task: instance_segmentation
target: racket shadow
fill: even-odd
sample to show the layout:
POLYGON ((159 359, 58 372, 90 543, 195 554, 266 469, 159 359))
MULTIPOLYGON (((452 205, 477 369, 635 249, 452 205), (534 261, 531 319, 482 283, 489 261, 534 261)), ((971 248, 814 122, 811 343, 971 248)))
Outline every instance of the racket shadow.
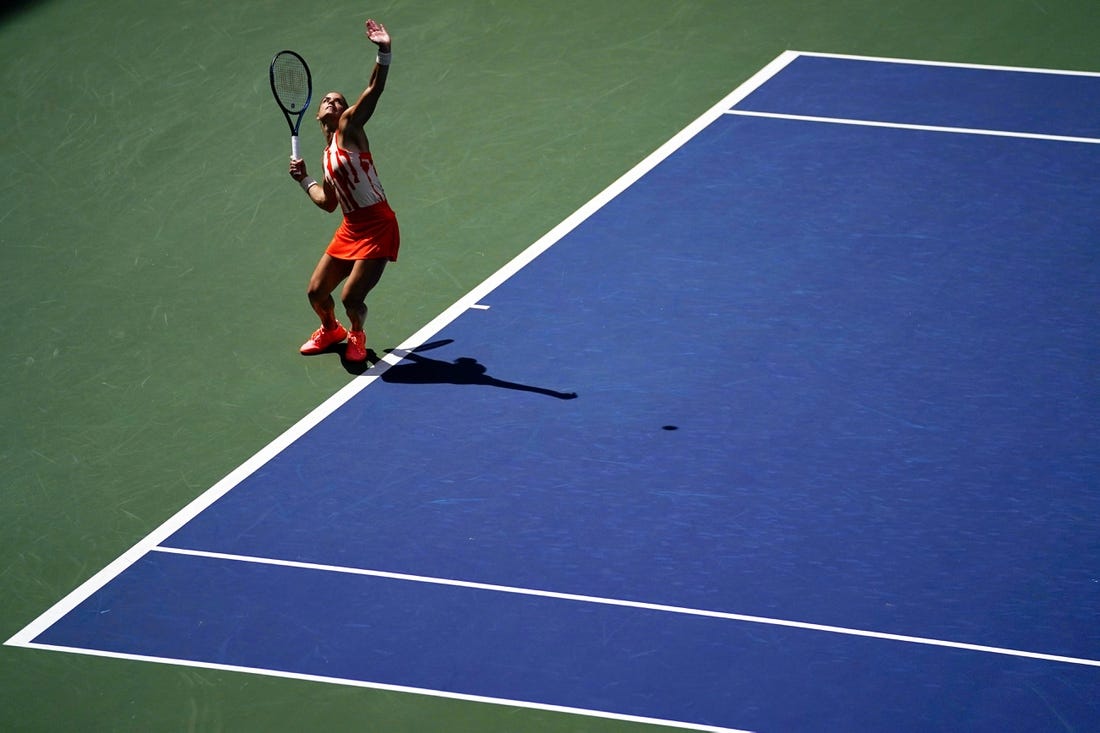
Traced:
POLYGON ((488 374, 488 368, 473 357, 460 357, 449 362, 424 356, 422 352, 452 343, 451 339, 426 344, 411 351, 391 349, 385 351, 401 356, 403 361, 390 367, 382 374, 381 379, 388 383, 414 385, 435 384, 476 385, 534 393, 558 399, 569 400, 577 398, 577 392, 566 392, 500 379, 488 374))

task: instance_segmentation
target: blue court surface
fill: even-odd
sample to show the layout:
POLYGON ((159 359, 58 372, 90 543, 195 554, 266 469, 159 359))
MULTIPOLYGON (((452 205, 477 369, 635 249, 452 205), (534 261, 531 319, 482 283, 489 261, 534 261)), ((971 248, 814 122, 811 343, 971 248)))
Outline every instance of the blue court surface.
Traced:
POLYGON ((1100 75, 842 57, 787 52, 509 265, 123 557, 8 642, 25 646, 287 676, 708 730, 985 731, 1100 730, 1100 150, 1100 75))

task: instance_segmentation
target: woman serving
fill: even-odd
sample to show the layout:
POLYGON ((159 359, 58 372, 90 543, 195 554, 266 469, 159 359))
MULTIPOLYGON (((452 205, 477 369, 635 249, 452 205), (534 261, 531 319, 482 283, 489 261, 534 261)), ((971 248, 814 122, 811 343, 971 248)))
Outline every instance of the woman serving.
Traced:
POLYGON ((382 277, 386 263, 397 259, 400 240, 397 219, 387 200, 376 171, 364 126, 372 116, 385 86, 391 57, 391 39, 384 26, 370 18, 366 22, 366 36, 377 48, 377 57, 368 86, 352 106, 340 92, 329 92, 320 100, 317 116, 327 144, 322 159, 324 173, 323 182, 318 182, 308 175, 304 160, 291 159, 289 173, 300 184, 314 204, 328 212, 341 208, 343 219, 310 278, 307 293, 310 304, 322 324, 300 348, 301 354, 318 354, 347 338, 346 360, 364 362, 367 356, 364 324, 367 314, 366 297, 382 277), (349 322, 347 330, 336 317, 333 290, 346 279, 340 298, 349 322))

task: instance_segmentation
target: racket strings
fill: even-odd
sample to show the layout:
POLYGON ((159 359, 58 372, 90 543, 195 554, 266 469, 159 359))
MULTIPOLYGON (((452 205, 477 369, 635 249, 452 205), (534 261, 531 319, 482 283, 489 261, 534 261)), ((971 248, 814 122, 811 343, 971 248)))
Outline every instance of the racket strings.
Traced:
POLYGON ((273 88, 280 104, 287 110, 291 112, 299 112, 308 104, 310 83, 308 71, 297 57, 286 54, 280 54, 275 60, 272 67, 273 79, 273 88))

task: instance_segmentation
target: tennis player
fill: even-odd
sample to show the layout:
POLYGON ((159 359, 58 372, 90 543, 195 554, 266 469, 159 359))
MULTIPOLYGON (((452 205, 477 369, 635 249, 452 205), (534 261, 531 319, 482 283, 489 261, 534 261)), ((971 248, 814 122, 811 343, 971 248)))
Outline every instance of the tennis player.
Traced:
POLYGON ((323 182, 319 182, 308 175, 304 160, 291 159, 289 173, 301 186, 314 204, 328 212, 341 208, 343 219, 310 278, 307 294, 310 303, 322 324, 300 348, 301 354, 318 354, 347 338, 345 357, 348 361, 363 362, 367 356, 364 324, 367 314, 366 297, 382 277, 386 263, 397 259, 400 238, 396 216, 390 207, 378 178, 364 126, 372 116, 386 83, 391 56, 391 38, 384 26, 370 18, 366 22, 366 36, 378 49, 369 84, 352 106, 340 92, 329 92, 320 101, 316 116, 326 140, 322 161, 324 172, 323 182), (349 331, 336 318, 333 291, 346 278, 340 299, 347 313, 349 331))

